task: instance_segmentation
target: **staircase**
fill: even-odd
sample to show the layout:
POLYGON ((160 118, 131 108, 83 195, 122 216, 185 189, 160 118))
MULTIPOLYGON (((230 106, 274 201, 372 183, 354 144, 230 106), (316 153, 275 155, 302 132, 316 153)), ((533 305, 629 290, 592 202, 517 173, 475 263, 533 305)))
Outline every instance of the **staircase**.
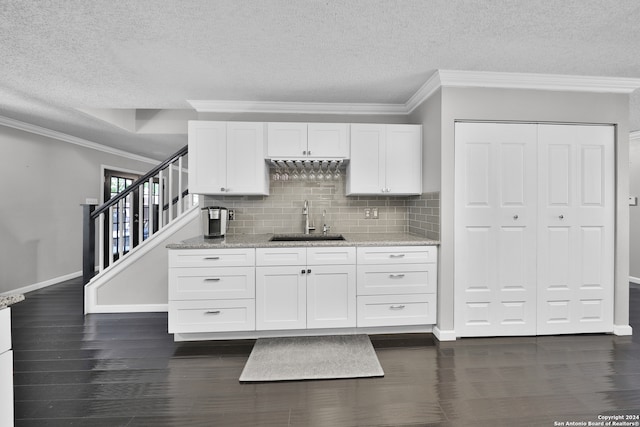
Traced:
POLYGON ((189 194, 185 166, 189 146, 185 146, 101 206, 83 205, 83 281, 85 285, 85 312, 163 311, 166 304, 166 273, 167 269, 165 244, 174 236, 176 241, 197 234, 198 219, 197 196, 189 194), (182 230, 187 230, 185 237, 175 237, 182 230), (148 264, 143 271, 139 271, 143 264, 148 264))

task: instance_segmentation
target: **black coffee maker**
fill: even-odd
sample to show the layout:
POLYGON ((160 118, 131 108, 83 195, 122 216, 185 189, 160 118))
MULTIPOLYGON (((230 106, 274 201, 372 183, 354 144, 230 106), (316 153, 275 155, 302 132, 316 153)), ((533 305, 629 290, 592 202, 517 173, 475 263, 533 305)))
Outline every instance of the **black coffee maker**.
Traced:
POLYGON ((203 229, 203 234, 205 238, 213 238, 222 237, 226 234, 228 217, 228 210, 224 207, 215 206, 213 207, 205 207, 201 209, 201 217, 203 229))

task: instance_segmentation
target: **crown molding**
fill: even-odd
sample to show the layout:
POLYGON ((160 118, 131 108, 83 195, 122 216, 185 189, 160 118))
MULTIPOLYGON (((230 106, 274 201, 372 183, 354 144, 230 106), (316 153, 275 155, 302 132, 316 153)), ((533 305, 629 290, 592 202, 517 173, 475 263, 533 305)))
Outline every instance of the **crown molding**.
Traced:
POLYGON ((338 114, 361 115, 406 115, 406 104, 361 103, 324 103, 248 101, 209 100, 186 100, 197 112, 236 113, 285 113, 308 114, 338 114))
POLYGON ((87 148, 126 158, 152 164, 159 164, 158 160, 153 159, 110 147, 80 138, 63 133, 13 119, 4 116, 0 116, 0 125, 58 140, 87 148))
POLYGON ((410 114, 420 105, 436 92, 442 85, 439 71, 435 71, 427 80, 409 99, 405 104, 406 114, 410 114))
POLYGON ((636 141, 640 142, 640 130, 636 130, 638 131, 634 131, 630 132, 630 141, 636 141))
POLYGON ((640 87, 640 79, 629 78, 568 75, 521 73, 491 72, 465 71, 455 70, 438 70, 441 86, 464 87, 488 87, 495 88, 528 89, 563 91, 598 92, 607 93, 622 93, 629 94, 640 87))
POLYGON ((188 100, 189 104, 198 112, 235 113, 285 113, 308 114, 386 115, 407 115, 411 113, 441 87, 469 87, 569 91, 629 94, 640 87, 640 79, 628 78, 546 74, 445 70, 437 70, 404 104, 364 103, 317 103, 214 100, 188 100))

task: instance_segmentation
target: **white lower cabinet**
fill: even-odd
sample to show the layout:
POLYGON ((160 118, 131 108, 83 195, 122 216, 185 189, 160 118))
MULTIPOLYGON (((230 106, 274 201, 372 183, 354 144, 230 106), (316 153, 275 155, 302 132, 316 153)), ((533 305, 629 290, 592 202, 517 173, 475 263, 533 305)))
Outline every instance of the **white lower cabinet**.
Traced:
POLYGON ((269 267, 256 267, 256 329, 258 330, 306 329, 306 277, 301 271, 307 268, 302 266, 269 266, 269 267))
POLYGON ((5 426, 14 426, 13 370, 13 356, 11 348, 11 326, 10 307, 0 309, 0 425, 5 426))
POLYGON ((169 250, 169 275, 168 328, 170 333, 193 333, 250 331, 255 330, 255 248, 244 248, 240 249, 192 250, 169 250))
POLYGON ((238 332, 237 337, 261 336, 258 332, 274 335, 268 331, 291 331, 329 329, 365 327, 385 327, 436 324, 437 250, 434 246, 378 247, 295 247, 200 250, 169 250, 169 332, 180 335, 179 339, 209 339, 209 334, 238 332))
POLYGON ((358 247, 357 290, 357 327, 412 325, 436 324, 437 256, 436 247, 358 247))
POLYGON ((257 250, 257 258, 259 265, 256 269, 256 330, 263 330, 348 327, 356 326, 355 287, 355 247, 319 247, 317 248, 266 248, 257 250), (294 265, 281 265, 288 263, 294 265))

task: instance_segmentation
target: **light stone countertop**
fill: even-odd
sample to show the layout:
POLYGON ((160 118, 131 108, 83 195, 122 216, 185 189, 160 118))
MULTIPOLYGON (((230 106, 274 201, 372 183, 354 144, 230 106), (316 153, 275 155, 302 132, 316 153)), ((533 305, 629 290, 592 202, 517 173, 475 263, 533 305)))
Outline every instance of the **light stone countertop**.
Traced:
POLYGON ((269 247, 312 247, 345 246, 426 246, 439 245, 439 241, 420 236, 404 233, 342 233, 346 240, 298 241, 274 242, 270 240, 273 234, 248 234, 228 235, 223 238, 206 238, 199 236, 185 240, 179 243, 172 243, 165 246, 170 249, 199 249, 269 247))
POLYGON ((11 305, 24 300, 25 298, 23 294, 16 294, 12 295, 0 296, 0 309, 6 308, 7 307, 11 305))

